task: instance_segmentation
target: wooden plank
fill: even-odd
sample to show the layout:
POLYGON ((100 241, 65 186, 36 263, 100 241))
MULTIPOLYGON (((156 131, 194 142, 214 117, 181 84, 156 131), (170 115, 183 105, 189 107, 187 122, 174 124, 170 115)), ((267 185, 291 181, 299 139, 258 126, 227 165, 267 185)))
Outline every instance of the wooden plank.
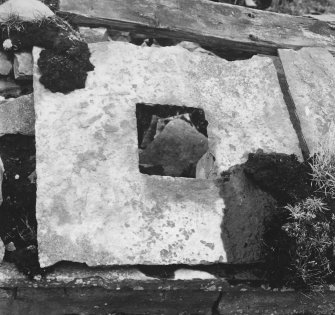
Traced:
POLYGON ((335 54, 335 28, 333 24, 304 17, 298 17, 255 10, 243 7, 202 0, 101 0, 94 1, 88 0, 60 0, 60 16, 67 16, 73 23, 80 25, 109 26, 116 29, 131 31, 153 37, 172 37, 183 40, 194 41, 215 49, 224 49, 276 55, 278 48, 284 48, 297 49, 308 46, 315 47, 324 47, 335 54))

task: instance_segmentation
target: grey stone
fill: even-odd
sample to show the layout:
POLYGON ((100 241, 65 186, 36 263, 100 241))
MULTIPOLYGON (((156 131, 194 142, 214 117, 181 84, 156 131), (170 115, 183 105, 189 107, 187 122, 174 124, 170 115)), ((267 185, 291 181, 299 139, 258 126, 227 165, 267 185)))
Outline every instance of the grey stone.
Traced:
MULTIPOLYGON (((111 29, 109 29, 108 32, 110 39, 114 41, 129 42, 132 40, 132 39, 129 32, 120 31, 111 29)), ((143 38, 143 36, 145 40, 146 36, 144 36, 138 35, 137 37, 135 33, 134 35, 136 39, 138 37, 143 38)))
POLYGON ((186 41, 183 41, 179 43, 176 45, 182 47, 194 53, 202 53, 210 55, 215 56, 215 54, 209 51, 202 48, 198 43, 186 41))
POLYGON ((275 200, 269 195, 254 185, 246 176, 242 167, 237 166, 232 169, 228 182, 222 186, 221 194, 225 202, 224 217, 222 225, 222 238, 225 245, 225 249, 227 257, 227 261, 231 263, 252 263, 262 258, 263 235, 265 230, 265 222, 269 220, 273 212, 277 205, 275 200))
POLYGON ((0 265, 2 261, 5 253, 5 247, 1 239, 0 240, 0 265))
POLYGON ((151 119, 151 120, 150 124, 148 128, 144 133, 142 142, 140 146, 141 149, 145 149, 148 145, 151 141, 152 142, 156 134, 157 125, 159 117, 155 115, 153 115, 151 119))
POLYGON ((26 21, 35 21, 39 19, 47 17, 54 16, 54 13, 44 4, 40 1, 36 0, 10 0, 0 5, 0 22, 6 22, 10 16, 14 15, 18 16, 21 20, 26 21))
POLYGON ((17 97, 21 95, 22 91, 22 87, 13 81, 8 79, 0 79, 0 95, 4 97, 17 97))
POLYGON ((1 75, 5 76, 9 74, 12 69, 12 63, 9 59, 6 53, 2 52, 0 52, 0 75, 1 75))
POLYGON ((311 152, 314 153, 319 141, 328 133, 330 125, 335 121, 335 61, 332 55, 326 49, 320 48, 304 48, 298 51, 288 50, 279 50, 279 55, 282 62, 289 88, 290 93, 293 99, 300 122, 303 135, 311 152))
POLYGON ((27 52, 22 52, 18 53, 14 53, 14 73, 15 79, 20 80, 30 80, 32 79, 33 71, 33 61, 32 54, 27 52))
POLYGON ((147 147, 140 155, 139 160, 140 164, 161 165, 164 170, 164 175, 171 176, 182 176, 193 165, 195 167, 198 161, 208 149, 208 139, 188 123, 181 119, 175 119, 170 122, 164 128, 147 147))
POLYGON ((84 38, 87 43, 94 43, 106 41, 110 41, 109 40, 108 32, 106 28, 97 28, 83 27, 79 27, 79 32, 83 38, 84 38))
POLYGON ((28 95, 25 95, 14 99, 10 99, 0 102, 0 135, 11 134, 15 134, 19 133, 25 135, 34 135, 35 131, 35 116, 33 96, 32 94, 28 95))
MULTIPOLYGON (((252 252, 259 244, 263 218, 268 208, 256 199, 244 214, 243 224, 239 225, 240 217, 231 215, 229 222, 238 225, 249 245, 246 251, 240 237, 234 243, 222 238, 222 229, 225 223, 226 198, 222 195, 224 189, 214 180, 150 176, 139 173, 136 104, 166 104, 202 108, 208 121, 209 150, 215 157, 219 173, 247 160, 248 153, 262 149, 266 152, 294 153, 301 157, 298 140, 290 121, 272 61, 268 58, 253 57, 249 60, 231 62, 204 54, 194 54, 180 47, 144 48, 126 43, 110 41, 90 45, 91 61, 96 67, 88 76, 85 88, 66 94, 52 93, 44 88, 39 81, 40 76, 36 62, 34 69, 34 92, 36 116, 37 200, 36 208, 38 224, 39 255, 41 266, 47 266, 62 260, 85 262, 90 265, 145 264, 202 264, 229 261, 229 257, 250 262, 259 259, 259 251, 252 252), (234 251, 230 246, 239 246, 234 251), (256 224, 251 224, 258 217, 256 224)), ((243 193, 242 187, 236 194, 236 209, 243 193)), ((37 62, 40 50, 35 47, 33 59, 37 62)))
POLYGON ((215 179, 220 177, 220 175, 218 171, 218 168, 215 161, 215 156, 209 151, 203 155, 197 163, 196 168, 196 178, 209 179, 215 179))

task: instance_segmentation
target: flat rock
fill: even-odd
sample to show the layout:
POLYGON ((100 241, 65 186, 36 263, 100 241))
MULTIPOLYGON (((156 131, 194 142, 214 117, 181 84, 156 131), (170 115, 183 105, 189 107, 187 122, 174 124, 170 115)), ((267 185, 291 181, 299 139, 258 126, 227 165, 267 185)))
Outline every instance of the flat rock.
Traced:
POLYGON ((168 176, 181 176, 193 165, 195 167, 198 161, 208 149, 208 139, 188 123, 181 119, 175 119, 168 123, 161 133, 157 136, 155 138, 139 156, 139 160, 140 164, 161 165, 164 170, 164 174, 168 176))
POLYGON ((335 61, 332 55, 326 50, 322 48, 304 48, 298 51, 288 50, 279 50, 279 55, 282 62, 291 95, 295 104, 297 114, 299 118, 303 135, 312 154, 315 150, 318 143, 328 132, 330 124, 335 121, 335 61))
POLYGON ((18 53, 14 53, 14 73, 15 79, 20 80, 30 80, 32 79, 33 71, 33 61, 32 54, 27 52, 22 52, 18 53))
POLYGON ((11 81, 8 77, 7 79, 0 79, 0 95, 4 97, 17 97, 21 95, 22 91, 22 87, 12 80, 11 81))
POLYGON ((1 239, 0 240, 0 265, 2 261, 5 253, 5 247, 1 239))
POLYGON ((106 28, 97 28, 83 27, 79 27, 79 32, 83 38, 84 38, 87 43, 94 43, 106 41, 110 41, 109 40, 108 32, 106 28))
POLYGON ((9 74, 12 69, 12 63, 9 59, 6 53, 2 52, 0 52, 0 75, 1 75, 5 76, 9 74))
POLYGON ((35 116, 33 95, 31 93, 30 95, 26 95, 13 99, 8 99, 4 101, 0 102, 0 136, 7 134, 13 134, 34 135, 35 131, 35 116))
MULTIPOLYGON (((120 42, 105 42, 90 45, 95 70, 89 73, 85 88, 66 94, 48 92, 39 82, 38 66, 34 67, 34 93, 36 114, 37 178, 37 211, 39 252, 41 266, 47 266, 62 260, 85 262, 90 265, 141 264, 201 264, 229 261, 230 256, 239 261, 259 260, 253 249, 259 246, 262 222, 264 211, 269 210, 260 197, 244 212, 243 208, 238 216, 231 215, 229 220, 243 230, 248 244, 240 238, 229 245, 229 237, 223 237, 225 202, 223 187, 214 180, 149 176, 140 173, 137 135, 136 104, 167 104, 203 108, 208 122, 209 150, 215 155, 218 170, 226 170, 236 164, 246 161, 248 153, 258 149, 301 155, 297 137, 291 124, 279 85, 276 72, 271 59, 255 57, 249 60, 232 62, 204 54, 194 54, 180 47, 146 48, 120 42), (256 217, 258 224, 251 224, 256 217), (241 224, 240 216, 246 216, 241 224)), ((227 189, 227 199, 235 201, 237 209, 243 192, 237 187, 236 199, 227 189)), ((38 59, 40 49, 34 48, 34 60, 38 59)), ((248 204, 248 193, 244 201, 248 204)))
POLYGON ((215 157, 212 153, 208 151, 201 157, 197 163, 196 168, 196 178, 208 179, 212 179, 219 178, 220 174, 218 172, 217 166, 215 161, 215 157))
POLYGON ((17 16, 24 21, 31 21, 42 18, 47 17, 54 16, 54 13, 44 4, 40 1, 36 0, 10 0, 0 5, 0 22, 6 22, 13 14, 17 16))

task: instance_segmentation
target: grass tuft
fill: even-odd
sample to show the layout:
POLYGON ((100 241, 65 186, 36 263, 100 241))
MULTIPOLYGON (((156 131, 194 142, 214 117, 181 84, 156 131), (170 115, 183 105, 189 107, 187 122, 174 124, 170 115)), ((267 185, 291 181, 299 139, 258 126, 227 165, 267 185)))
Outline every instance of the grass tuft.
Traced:
POLYGON ((313 156, 311 165, 312 171, 312 180, 317 187, 317 191, 323 193, 326 198, 331 197, 329 198, 335 199, 335 125, 333 124, 329 127, 329 132, 322 141, 318 143, 316 150, 317 153, 313 156))
POLYGON ((329 210, 326 203, 319 198, 311 197, 293 206, 289 205, 285 207, 290 213, 290 222, 284 225, 283 229, 294 242, 294 246, 291 252, 291 266, 294 272, 294 284, 309 288, 310 290, 314 286, 324 285, 333 273, 332 266, 332 257, 333 239, 330 221, 329 210))
POLYGON ((20 17, 18 14, 12 13, 11 13, 5 21, 1 23, 1 30, 7 32, 9 38, 12 31, 18 32, 21 32, 25 30, 24 22, 20 17))

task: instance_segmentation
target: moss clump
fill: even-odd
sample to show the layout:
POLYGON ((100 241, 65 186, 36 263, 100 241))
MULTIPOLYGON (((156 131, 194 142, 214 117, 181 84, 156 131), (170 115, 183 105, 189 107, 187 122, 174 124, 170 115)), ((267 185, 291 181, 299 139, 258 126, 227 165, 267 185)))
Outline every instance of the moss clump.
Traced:
POLYGON ((269 154, 259 151, 254 154, 249 154, 248 160, 244 165, 244 171, 248 178, 254 182, 264 190, 271 194, 279 203, 279 205, 283 206, 289 203, 295 202, 307 197, 311 194, 312 190, 310 183, 310 176, 311 168, 308 163, 300 163, 295 155, 290 155, 273 153, 269 154))
POLYGON ((79 56, 72 57, 67 55, 58 54, 51 50, 45 50, 41 52, 40 57, 38 61, 38 65, 42 74, 40 81, 44 86, 48 88, 53 92, 61 92, 65 93, 70 92, 76 89, 84 88, 87 76, 87 71, 91 71, 91 68, 87 61, 79 56))
POLYGON ((46 49, 41 54, 38 63, 41 74, 40 82, 47 88, 54 92, 68 93, 76 89, 85 87, 86 80, 88 71, 92 71, 94 67, 89 60, 90 56, 90 52, 87 44, 73 28, 65 21, 58 17, 50 17, 39 20, 28 22, 24 22, 14 16, 9 18, 6 22, 1 24, 1 36, 2 42, 7 39, 11 40, 14 51, 31 50, 33 46, 38 46, 46 49))

